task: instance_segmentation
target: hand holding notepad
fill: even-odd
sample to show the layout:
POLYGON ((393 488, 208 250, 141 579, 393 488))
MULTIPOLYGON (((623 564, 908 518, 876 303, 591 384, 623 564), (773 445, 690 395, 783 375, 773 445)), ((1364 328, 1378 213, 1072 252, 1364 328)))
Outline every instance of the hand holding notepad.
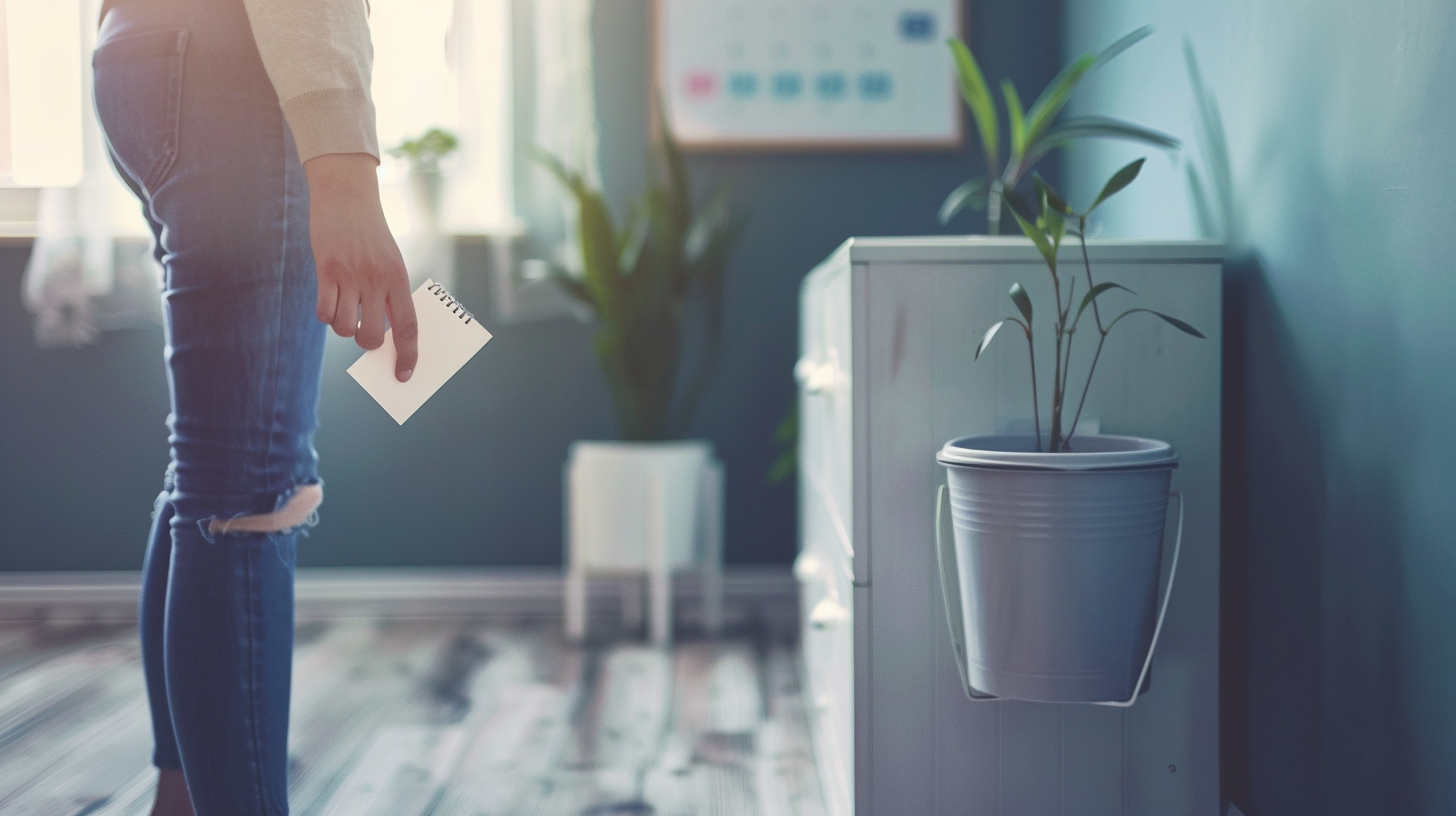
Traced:
POLYGON ((412 415, 489 341, 492 335, 440 285, 428 280, 412 294, 419 330, 418 340, 419 358, 410 381, 401 383, 395 377, 396 350, 392 341, 392 329, 386 333, 384 344, 379 348, 365 353, 348 369, 348 373, 401 425, 412 415))

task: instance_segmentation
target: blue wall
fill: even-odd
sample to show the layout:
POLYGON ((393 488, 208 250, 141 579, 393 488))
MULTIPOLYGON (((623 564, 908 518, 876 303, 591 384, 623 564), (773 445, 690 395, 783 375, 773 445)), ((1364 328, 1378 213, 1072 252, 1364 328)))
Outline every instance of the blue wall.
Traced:
MULTIPOLYGON (((1231 361, 1227 464, 1234 466, 1224 564, 1224 776, 1228 793, 1251 815, 1456 814, 1456 539, 1450 522, 1456 460, 1456 377, 1452 376, 1456 302, 1456 195, 1456 92, 1456 10, 1448 0, 1248 0, 1199 4, 1146 0, 1067 0, 1068 50, 1088 50, 1146 22, 1160 33, 1122 58, 1088 87, 1082 106, 1144 122, 1193 139, 1192 105, 1180 38, 1190 35, 1223 110, 1233 167, 1238 239, 1230 272, 1231 361)), ((1196 234, 1181 162, 1155 157, 1143 178, 1107 211, 1104 235, 1174 237, 1196 234)), ((1069 166, 1073 195, 1085 201, 1101 178, 1135 153, 1118 145, 1076 152, 1069 166)))
MULTIPOLYGON (((575 438, 610 438, 613 429, 601 379, 589 354, 590 328, 569 319, 498 328, 489 347, 404 428, 396 427, 343 372, 358 351, 335 337, 328 346, 318 439, 328 491, 321 524, 299 550, 302 565, 467 565, 556 564, 560 558, 560 465, 575 438)), ((944 194, 975 170, 970 149, 960 154, 833 154, 703 156, 691 162, 700 181, 731 176, 752 219, 729 282, 728 358, 693 431, 714 441, 729 470, 727 558, 735 562, 784 562, 796 551, 792 485, 768 486, 764 476, 776 453, 771 436, 794 392, 790 375, 797 351, 797 292, 801 277, 848 236, 867 234, 915 234, 940 231, 934 215, 944 194)), ((0 570, 133 569, 139 566, 149 512, 165 466, 166 395, 159 330, 109 333, 94 349, 36 352, 18 296, 24 250, 0 252, 0 461, 0 570)), ((646 0, 601 0, 596 21, 605 182, 619 202, 637 190, 644 165, 647 73, 646 0)), ((1042 85, 1056 70, 1061 48, 1059 0, 985 0, 968 9, 974 46, 992 77, 1010 76, 1023 88, 1042 85)), ((467 304, 485 303, 485 281, 467 270, 458 289, 467 304)))

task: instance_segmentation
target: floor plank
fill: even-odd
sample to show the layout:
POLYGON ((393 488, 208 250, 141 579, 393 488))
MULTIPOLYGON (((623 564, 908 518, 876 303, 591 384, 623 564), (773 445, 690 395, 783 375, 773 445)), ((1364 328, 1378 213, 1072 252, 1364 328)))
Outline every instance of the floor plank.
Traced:
MULTIPOLYGON (((565 643, 558 629, 537 621, 344 619, 302 624, 297 634, 290 748, 290 800, 297 816, 605 816, 609 814, 823 816, 792 644, 772 643, 760 627, 720 641, 687 640, 666 651, 633 640, 603 639, 583 648, 565 643)), ((150 728, 135 634, 98 628, 51 631, 0 627, 0 813, 13 816, 147 816, 155 783, 150 728)))
POLYGON ((758 790, 758 812, 763 816, 823 816, 825 810, 822 790, 814 759, 805 704, 802 698, 795 653, 789 648, 777 646, 770 650, 765 671, 765 686, 767 690, 766 717, 758 732, 756 766, 756 779, 758 790))
POLYGON ((90 803, 104 799, 136 771, 126 764, 144 765, 149 759, 150 735, 147 730, 145 695, 136 646, 109 645, 92 647, 42 663, 32 671, 16 675, 1 696, 0 766, 6 769, 0 781, 0 812, 9 813, 42 807, 36 803, 56 796, 83 799, 90 803), (97 774, 87 772, 84 761, 98 765, 97 774))
POLYGON ((411 622, 378 627, 364 644, 350 639, 338 644, 339 656, 324 682, 329 688, 313 697, 313 703, 291 727, 290 754, 290 800, 295 813, 318 813, 376 738, 378 732, 408 706, 418 706, 421 681, 453 637, 455 628, 411 622))

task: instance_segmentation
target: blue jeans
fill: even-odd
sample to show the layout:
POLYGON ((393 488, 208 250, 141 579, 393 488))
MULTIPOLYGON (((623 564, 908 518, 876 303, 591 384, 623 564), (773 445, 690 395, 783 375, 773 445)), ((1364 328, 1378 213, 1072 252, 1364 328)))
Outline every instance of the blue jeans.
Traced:
POLYGON ((198 816, 287 814, 287 737, 294 619, 293 581, 298 528, 277 533, 213 533, 211 522, 277 511, 300 486, 319 483, 313 438, 326 327, 315 318, 316 282, 308 229, 308 197, 303 168, 257 51, 241 0, 119 0, 105 17, 93 62, 97 109, 114 165, 142 202, 164 270, 165 358, 169 374, 171 463, 156 510, 143 572, 140 633, 159 767, 183 769, 198 816))

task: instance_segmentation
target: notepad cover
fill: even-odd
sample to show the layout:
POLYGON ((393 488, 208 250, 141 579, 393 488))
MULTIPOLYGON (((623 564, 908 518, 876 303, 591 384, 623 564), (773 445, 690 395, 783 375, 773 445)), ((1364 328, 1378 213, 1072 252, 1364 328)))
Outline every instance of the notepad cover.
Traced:
POLYGON ((396 353, 391 330, 386 332, 384 344, 379 348, 365 353, 348 369, 348 373, 401 425, 487 344, 492 335, 445 291, 429 279, 412 294, 419 328, 419 358, 411 379, 403 384, 395 378, 396 353))

